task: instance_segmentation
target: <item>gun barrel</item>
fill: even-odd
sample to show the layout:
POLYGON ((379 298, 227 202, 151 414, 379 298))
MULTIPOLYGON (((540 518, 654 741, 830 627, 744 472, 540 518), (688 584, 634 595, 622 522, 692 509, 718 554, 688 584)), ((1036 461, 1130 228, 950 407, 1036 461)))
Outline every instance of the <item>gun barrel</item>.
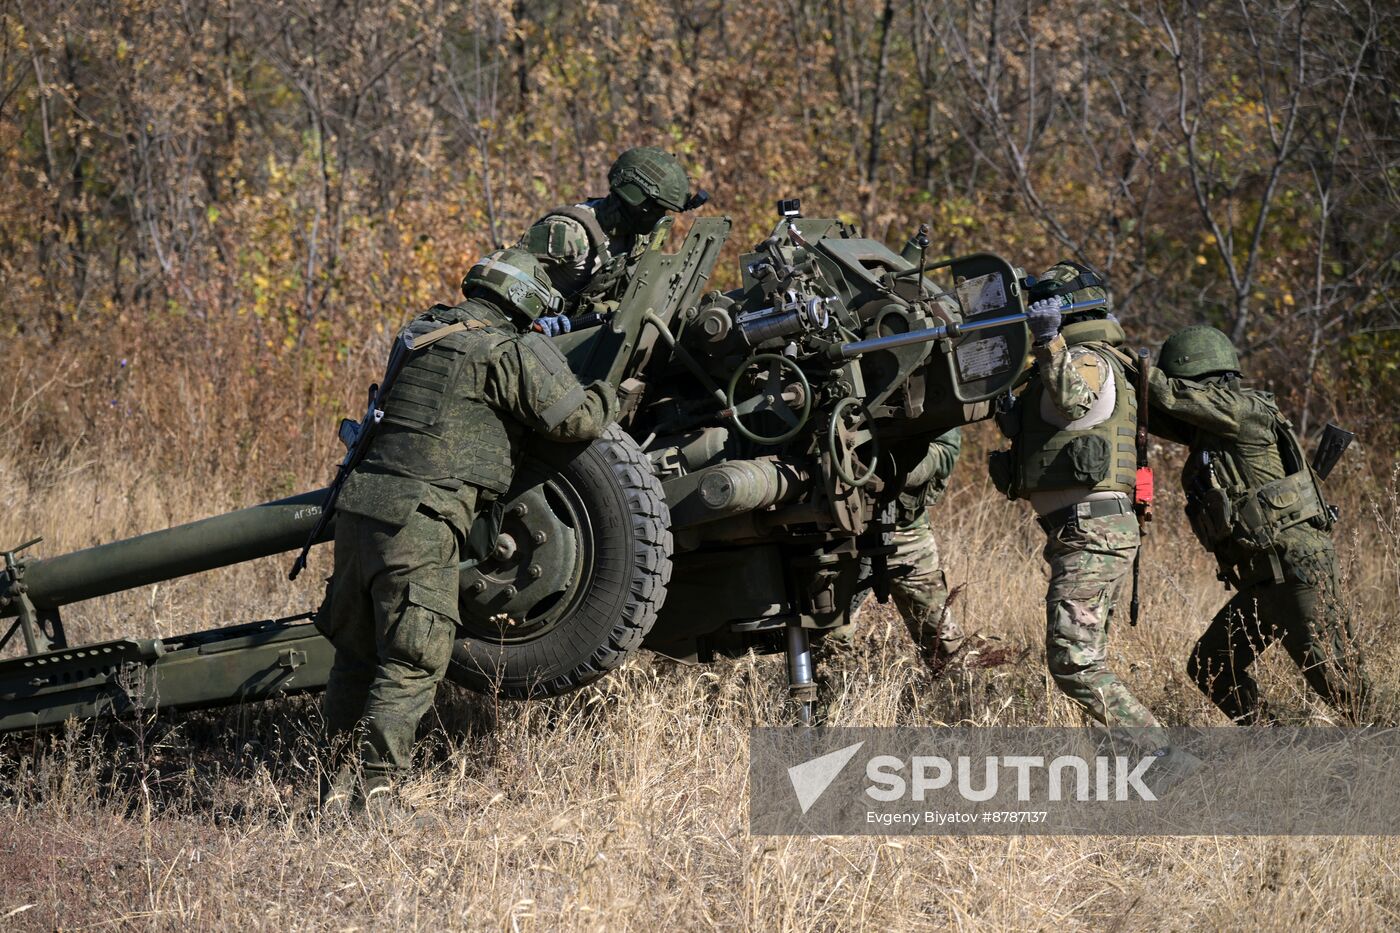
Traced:
POLYGON ((1024 321, 1027 315, 1015 314, 986 319, 961 325, 955 324, 917 330, 843 344, 838 347, 841 359, 850 359, 863 353, 896 348, 936 340, 948 336, 958 336, 962 334, 1024 321))
MULTIPOLYGON (((1016 313, 977 320, 960 324, 954 323, 938 327, 922 329, 844 344, 835 347, 833 355, 840 359, 849 359, 867 352, 891 349, 948 337, 956 337, 981 330, 992 329, 1026 321, 1026 313, 1016 313)), ((1072 304, 1062 308, 1061 313, 1066 314, 1103 306, 1107 303, 1105 299, 1099 298, 1072 304)))
MULTIPOLYGON (((296 549, 303 544, 319 516, 327 490, 323 489, 48 559, 27 561, 23 575, 29 596, 36 607, 46 609, 296 549)), ((0 616, 14 615, 17 610, 13 605, 0 609, 0 616)), ((333 532, 333 520, 319 539, 328 540, 333 532)))

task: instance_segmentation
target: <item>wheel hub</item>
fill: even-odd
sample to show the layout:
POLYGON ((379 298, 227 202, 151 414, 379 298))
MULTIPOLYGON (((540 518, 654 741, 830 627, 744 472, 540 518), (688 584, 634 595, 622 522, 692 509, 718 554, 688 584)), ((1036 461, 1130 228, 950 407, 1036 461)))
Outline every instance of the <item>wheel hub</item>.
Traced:
POLYGON ((536 608, 565 591, 577 576, 579 552, 577 534, 562 500, 547 495, 548 480, 523 491, 507 503, 500 531, 491 554, 487 559, 462 573, 461 584, 463 615, 474 621, 492 620, 515 633, 541 622, 542 616, 536 608))

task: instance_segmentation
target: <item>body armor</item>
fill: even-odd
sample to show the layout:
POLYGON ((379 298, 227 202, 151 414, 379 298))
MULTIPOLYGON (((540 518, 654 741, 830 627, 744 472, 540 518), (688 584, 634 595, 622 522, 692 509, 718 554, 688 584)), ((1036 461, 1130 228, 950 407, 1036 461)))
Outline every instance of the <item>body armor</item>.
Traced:
POLYGON ((1308 465, 1290 423, 1281 415, 1270 394, 1245 388, 1245 392, 1266 407, 1274 422, 1275 443, 1267 446, 1243 445, 1232 439, 1198 430, 1181 479, 1187 495, 1187 516, 1193 531, 1202 544, 1218 556, 1223 572, 1279 547, 1283 533, 1304 523, 1321 531, 1329 531, 1333 521, 1315 474, 1308 465))
POLYGON ((1088 413, 1077 421, 1065 423, 1047 396, 1039 374, 1033 375, 1015 407, 1020 422, 1015 426, 1013 443, 1015 478, 1012 494, 1021 499, 1033 493, 1078 488, 1094 492, 1134 493, 1136 468, 1136 400, 1115 344, 1121 341, 1121 330, 1114 322, 1093 320, 1067 325, 1062 332, 1068 345, 1090 349, 1109 366, 1112 376, 1088 413), (1080 425, 1100 419, 1097 424, 1080 425))
POLYGON ((521 426, 486 405, 485 394, 496 348, 518 335, 506 321, 491 322, 483 307, 469 303, 457 309, 434 309, 406 327, 409 334, 428 331, 456 319, 482 325, 472 330, 450 336, 414 356, 387 397, 381 429, 364 461, 366 468, 415 479, 450 489, 467 482, 497 494, 504 492, 512 477, 511 451, 521 426))
POLYGON ((423 333, 460 320, 469 330, 444 338, 418 354, 404 369, 385 402, 383 421, 369 451, 345 485, 339 508, 401 526, 433 488, 459 494, 464 502, 478 503, 478 489, 490 497, 504 493, 512 480, 517 450, 526 426, 487 403, 488 384, 501 353, 517 342, 546 373, 575 385, 543 419, 560 422, 583 402, 583 392, 557 348, 545 336, 532 332, 521 335, 505 314, 481 301, 469 301, 458 307, 436 306, 407 325, 406 334, 423 333))

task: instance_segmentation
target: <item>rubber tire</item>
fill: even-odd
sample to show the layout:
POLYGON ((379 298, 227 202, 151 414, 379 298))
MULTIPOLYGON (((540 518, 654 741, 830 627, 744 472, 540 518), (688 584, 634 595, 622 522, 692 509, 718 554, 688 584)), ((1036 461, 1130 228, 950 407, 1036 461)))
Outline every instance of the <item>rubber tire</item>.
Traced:
POLYGON ((658 617, 672 572, 673 539, 663 490, 641 448, 615 424, 602 437, 586 445, 529 444, 523 455, 541 458, 577 488, 590 516, 625 516, 627 521, 591 521, 596 552, 583 596, 558 625, 529 642, 511 645, 470 637, 457 640, 446 678, 475 692, 519 700, 557 696, 576 690, 617 668, 638 648, 658 617))

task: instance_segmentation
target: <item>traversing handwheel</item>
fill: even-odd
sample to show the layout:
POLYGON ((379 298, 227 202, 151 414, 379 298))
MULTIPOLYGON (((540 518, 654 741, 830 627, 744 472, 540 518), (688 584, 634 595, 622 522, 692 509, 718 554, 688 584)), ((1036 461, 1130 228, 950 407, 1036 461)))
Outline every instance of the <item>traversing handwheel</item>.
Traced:
POLYGON ((752 442, 765 445, 780 444, 796 436, 810 416, 812 404, 810 384, 804 372, 791 360, 778 353, 755 354, 735 371, 728 384, 726 394, 726 416, 730 418, 738 433, 752 442), (775 436, 761 434, 744 424, 742 419, 754 417, 768 412, 787 428, 775 436), (742 401, 737 400, 741 382, 751 373, 759 391, 742 401))
POLYGON ((832 411, 827 433, 827 450, 831 457, 833 468, 838 478, 852 487, 863 487, 874 477, 878 463, 879 445, 870 416, 862 402, 854 397, 846 397, 836 404, 832 411), (857 474, 855 468, 858 462, 855 451, 863 446, 867 448, 864 458, 869 465, 863 473, 857 474))

